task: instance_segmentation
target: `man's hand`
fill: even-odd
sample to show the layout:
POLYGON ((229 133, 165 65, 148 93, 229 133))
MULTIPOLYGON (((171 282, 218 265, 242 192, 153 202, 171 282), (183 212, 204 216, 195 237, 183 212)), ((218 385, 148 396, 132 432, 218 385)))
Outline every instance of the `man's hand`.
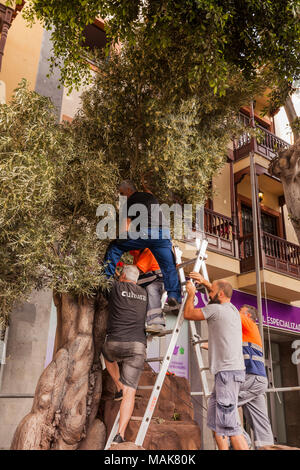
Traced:
POLYGON ((196 292, 196 287, 192 283, 191 281, 187 281, 186 286, 186 290, 189 296, 195 296, 196 292))
POLYGON ((189 278, 190 277, 200 284, 202 284, 206 281, 203 276, 199 273, 195 272, 190 272, 189 274, 189 278))
POLYGON ((196 272, 190 272, 189 275, 191 278, 195 280, 198 284, 202 284, 206 287, 208 291, 210 291, 212 286, 211 283, 204 278, 200 273, 196 272))

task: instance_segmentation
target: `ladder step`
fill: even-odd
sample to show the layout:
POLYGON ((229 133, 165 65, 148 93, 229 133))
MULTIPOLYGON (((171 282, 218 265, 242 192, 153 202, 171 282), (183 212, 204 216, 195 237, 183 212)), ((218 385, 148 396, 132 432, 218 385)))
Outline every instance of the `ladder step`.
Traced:
POLYGON ((155 357, 151 358, 147 358, 145 362, 159 362, 163 361, 164 357, 155 357))
POLYGON ((210 370, 210 368, 208 367, 204 367, 200 368, 201 371, 210 370))
POLYGON ((153 386, 154 388, 153 384, 151 387, 151 385, 149 386, 139 386, 138 385, 137 390, 153 390, 153 386))
POLYGON ((178 270, 184 267, 194 263, 197 259, 198 258, 193 258, 189 260, 188 260, 177 265, 176 268, 178 270))
MULTIPOLYGON (((135 421, 142 421, 143 419, 143 417, 137 416, 131 416, 130 420, 135 421)), ((154 420, 158 420, 161 418, 153 416, 152 416, 151 420, 156 421, 154 420)))
POLYGON ((173 330, 163 330, 163 331, 156 333, 148 333, 148 336, 153 337, 161 337, 172 334, 173 332, 173 330))

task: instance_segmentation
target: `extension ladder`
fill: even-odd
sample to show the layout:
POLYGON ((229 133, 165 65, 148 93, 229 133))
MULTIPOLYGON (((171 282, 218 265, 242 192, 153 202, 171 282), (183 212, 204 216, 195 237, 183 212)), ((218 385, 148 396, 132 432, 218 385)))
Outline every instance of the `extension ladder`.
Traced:
MULTIPOLYGON (((154 385, 152 391, 148 404, 139 429, 135 442, 136 446, 142 446, 156 405, 172 358, 173 352, 177 342, 184 319, 184 307, 187 299, 186 286, 186 280, 184 271, 184 267, 194 262, 193 272, 202 272, 203 277, 208 280, 208 277, 205 262, 207 257, 206 252, 208 242, 205 239, 201 240, 197 238, 196 241, 197 254, 196 258, 181 263, 182 252, 178 246, 174 246, 174 250, 175 258, 183 295, 184 295, 177 318, 175 325, 173 330, 164 332, 172 335, 166 352, 164 358, 149 359, 152 363, 156 360, 161 362, 161 366, 154 385)), ((204 364, 200 344, 207 342, 207 339, 203 339, 198 335, 194 321, 189 321, 189 325, 192 339, 192 344, 195 349, 197 362, 199 370, 202 389, 202 395, 206 401, 210 394, 206 373, 208 369, 204 364)), ((116 418, 105 447, 105 450, 109 449, 114 437, 117 433, 119 424, 120 411, 116 418)))

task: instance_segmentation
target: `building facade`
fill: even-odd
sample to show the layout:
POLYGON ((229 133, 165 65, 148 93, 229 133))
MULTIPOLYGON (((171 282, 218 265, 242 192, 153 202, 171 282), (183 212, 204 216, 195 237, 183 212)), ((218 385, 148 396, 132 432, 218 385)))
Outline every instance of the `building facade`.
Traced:
MULTIPOLYGON (((282 183, 268 172, 268 167, 271 159, 279 148, 286 147, 291 143, 278 117, 262 116, 262 110, 266 102, 265 96, 257 98, 254 104, 240 110, 240 118, 245 125, 254 126, 260 130, 260 138, 253 138, 247 132, 230 146, 227 161, 222 170, 212 181, 213 197, 207 201, 204 210, 204 230, 208 243, 207 269, 211 280, 226 278, 232 283, 234 290, 233 300, 238 308, 244 303, 256 306, 257 294, 253 234, 253 202, 258 212, 258 223, 261 289, 263 300, 265 353, 270 389, 300 386, 300 333, 300 247, 286 209, 282 183), (253 159, 256 184, 256 196, 253 200, 250 176, 251 159, 253 159)), ((51 359, 56 326, 55 313, 50 291, 32 294, 31 299, 13 312, 9 329, 1 335, 0 404, 0 448, 9 448, 15 428, 24 415, 31 409, 35 387, 39 376, 51 359)), ((80 106, 80 91, 68 95, 64 88, 58 88, 59 70, 48 78, 48 59, 51 53, 51 35, 38 23, 28 28, 19 10, 6 7, 4 3, 0 3, 0 103, 9 102, 22 77, 27 79, 31 89, 51 98, 56 107, 58 121, 71 120, 80 106)), ((276 442, 300 447, 300 392, 296 391, 268 392, 269 410, 276 442)), ((188 325, 185 324, 174 353, 170 371, 189 378, 193 393, 201 391, 193 350, 190 345, 188 325)), ((205 404, 200 396, 194 396, 194 405, 196 418, 202 428, 203 448, 214 448, 211 436, 205 425, 205 404)), ((103 21, 97 20, 85 30, 87 44, 91 47, 103 47, 106 41, 103 21)), ((154 341, 148 349, 148 357, 154 357, 165 350, 167 340, 154 341)), ((192 242, 185 240, 179 242, 185 260, 194 256, 192 242)), ((206 325, 197 325, 202 336, 206 336, 206 325)), ((174 319, 169 318, 168 323, 171 328, 174 319)))

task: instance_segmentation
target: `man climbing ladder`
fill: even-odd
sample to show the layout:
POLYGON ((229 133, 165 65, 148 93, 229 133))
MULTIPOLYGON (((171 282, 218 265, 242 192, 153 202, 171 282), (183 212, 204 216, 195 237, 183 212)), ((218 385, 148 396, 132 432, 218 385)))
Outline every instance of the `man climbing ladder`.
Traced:
POLYGON ((134 184, 131 181, 127 180, 122 182, 119 188, 120 195, 127 197, 127 210, 125 216, 127 220, 127 237, 123 239, 118 239, 112 242, 109 246, 105 256, 104 261, 108 263, 105 270, 106 277, 114 277, 116 265, 124 252, 146 248, 149 248, 155 257, 162 272, 165 288, 168 294, 168 305, 178 309, 181 302, 181 290, 171 245, 169 227, 167 226, 162 213, 159 207, 159 202, 152 194, 144 192, 138 192, 134 184), (139 217, 140 230, 138 233, 133 223, 139 217), (142 214, 138 217, 137 212, 142 214))
MULTIPOLYGON (((165 356, 162 360, 160 371, 157 377, 139 430, 136 439, 135 444, 142 447, 156 404, 157 404, 160 393, 176 344, 184 318, 183 314, 185 302, 187 298, 187 294, 185 293, 170 341, 165 356)), ((189 263, 195 261, 194 268, 194 272, 199 272, 206 257, 207 240, 204 240, 200 243, 197 239, 197 249, 198 247, 197 257, 189 263)), ((112 429, 105 448, 109 449, 113 439, 118 429, 119 417, 119 413, 112 428, 112 429)), ((183 269, 182 267, 178 266, 183 293, 185 290, 185 279, 183 269)), ((203 377, 203 373, 204 369, 202 360, 198 362, 201 380, 203 377)), ((196 344, 197 352, 197 357, 201 359, 201 353, 199 344, 196 344)), ((203 388, 205 392, 205 396, 208 396, 206 380, 203 388)), ((176 259, 177 263, 179 260, 177 257, 176 259)))

